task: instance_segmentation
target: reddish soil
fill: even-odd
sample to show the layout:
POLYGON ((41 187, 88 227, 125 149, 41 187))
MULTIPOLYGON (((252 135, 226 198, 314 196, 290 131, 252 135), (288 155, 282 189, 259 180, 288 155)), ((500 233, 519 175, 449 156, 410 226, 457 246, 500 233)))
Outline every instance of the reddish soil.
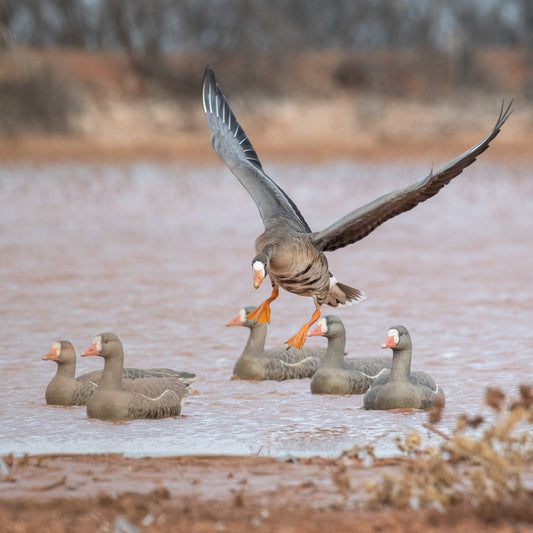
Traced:
MULTIPOLYGON (((519 504, 510 517, 501 510, 476 510, 465 502, 445 511, 382 508, 372 509, 365 505, 364 481, 378 477, 400 467, 407 459, 379 459, 371 469, 363 467, 358 460, 313 458, 290 461, 256 456, 188 456, 153 458, 126 458, 120 455, 44 455, 19 458, 0 482, 0 523, 4 532, 44 531, 50 532, 135 531, 230 531, 234 532, 263 531, 309 532, 336 531, 380 532, 395 531, 426 532, 471 532, 476 531, 523 532, 532 530, 531 500, 519 504)), ((11 465, 14 458, 5 458, 5 465, 11 465)))

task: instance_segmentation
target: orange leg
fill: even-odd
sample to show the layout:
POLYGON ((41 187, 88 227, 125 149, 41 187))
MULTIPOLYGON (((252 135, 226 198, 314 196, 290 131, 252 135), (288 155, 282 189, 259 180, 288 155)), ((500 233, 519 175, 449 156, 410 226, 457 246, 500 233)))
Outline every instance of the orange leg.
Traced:
POLYGON ((300 330, 292 337, 286 341, 287 346, 292 346, 299 349, 302 347, 305 341, 307 332, 309 328, 313 323, 319 319, 321 312, 318 307, 313 314, 310 320, 304 324, 300 330))
POLYGON ((279 291, 278 287, 274 287, 271 296, 263 302, 253 311, 246 316, 246 319, 250 320, 254 320, 260 323, 266 323, 270 322, 270 303, 276 299, 279 295, 279 291))

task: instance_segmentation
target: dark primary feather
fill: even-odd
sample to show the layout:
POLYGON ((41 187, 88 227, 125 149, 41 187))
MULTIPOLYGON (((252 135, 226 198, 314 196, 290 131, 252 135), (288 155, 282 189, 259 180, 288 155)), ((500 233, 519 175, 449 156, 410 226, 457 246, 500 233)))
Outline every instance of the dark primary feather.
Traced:
POLYGON ((512 112, 512 102, 505 107, 503 103, 493 131, 473 147, 428 176, 403 188, 384 195, 369 203, 353 211, 325 229, 313 234, 313 241, 317 249, 323 251, 332 251, 362 239, 383 223, 399 214, 409 210, 438 193, 438 191, 456 177, 480 155, 488 148, 490 143, 498 134, 501 128, 512 112))
POLYGON ((221 159, 230 169, 249 193, 257 206, 265 226, 274 217, 283 216, 297 223, 298 229, 303 232, 311 232, 310 228, 295 204, 281 188, 269 177, 264 172, 256 152, 244 131, 237 121, 221 90, 216 81, 213 71, 208 67, 205 72, 202 93, 203 106, 209 128, 212 133, 211 142, 213 149, 221 159))

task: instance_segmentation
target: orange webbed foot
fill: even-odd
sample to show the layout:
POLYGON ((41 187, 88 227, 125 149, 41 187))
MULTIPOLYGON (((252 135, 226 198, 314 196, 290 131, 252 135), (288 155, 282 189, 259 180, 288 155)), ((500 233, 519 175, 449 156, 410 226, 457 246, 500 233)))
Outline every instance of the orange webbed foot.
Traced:
POLYGON ((274 286, 271 296, 263 302, 253 311, 246 316, 246 319, 250 320, 254 320, 260 323, 270 323, 270 303, 278 297, 279 293, 279 289, 274 286))
POLYGON ((286 345, 301 349, 305 342, 306 338, 307 332, 310 327, 320 316, 320 309, 316 309, 311 318, 308 322, 304 324, 298 332, 292 337, 286 341, 286 345))
POLYGON ((301 349, 305 342, 307 330, 309 326, 305 325, 295 334, 295 335, 286 341, 286 345, 294 347, 298 349, 301 349))
POLYGON ((270 302, 266 301, 261 304, 253 311, 246 316, 246 320, 254 320, 259 323, 270 323, 270 308, 269 303, 270 302))

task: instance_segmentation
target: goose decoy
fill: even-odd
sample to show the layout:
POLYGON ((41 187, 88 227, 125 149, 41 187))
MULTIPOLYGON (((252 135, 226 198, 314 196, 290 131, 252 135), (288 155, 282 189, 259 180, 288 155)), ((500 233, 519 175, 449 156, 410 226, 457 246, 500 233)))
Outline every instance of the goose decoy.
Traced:
POLYGON ((228 326, 243 326, 249 328, 250 332, 247 342, 241 355, 234 365, 232 379, 259 380, 281 380, 308 378, 312 376, 319 366, 320 360, 325 354, 325 350, 320 348, 312 348, 304 347, 300 349, 292 347, 280 347, 265 349, 265 344, 267 328, 267 324, 248 319, 247 315, 254 311, 255 306, 249 306, 240 310, 239 314, 225 325, 228 326))
POLYGON ((49 383, 46 389, 45 398, 47 404, 68 406, 77 405, 85 405, 89 399, 98 387, 97 381, 85 376, 75 379, 76 365, 76 354, 73 346, 69 341, 61 340, 53 343, 51 348, 48 353, 42 356, 42 360, 51 360, 57 362, 57 370, 55 375, 49 383))
MULTIPOLYGON (((97 388, 102 374, 102 370, 87 372, 75 378, 76 366, 76 354, 72 343, 66 340, 61 340, 53 343, 48 353, 42 356, 42 360, 51 360, 57 362, 57 369, 56 374, 49 383, 46 389, 45 396, 46 404, 67 406, 78 405, 86 405, 88 400, 97 388)), ((191 383, 195 381, 196 375, 191 373, 178 371, 166 368, 151 368, 147 369, 131 368, 123 368, 123 378, 128 380, 151 377, 152 378, 176 376, 186 383, 191 383)))
POLYGON ((248 318, 267 323, 270 319, 270 303, 278 297, 280 287, 297 295, 313 297, 315 307, 313 315, 286 344, 300 348, 305 341, 307 330, 320 317, 322 304, 334 306, 364 299, 364 292, 341 283, 330 273, 324 252, 332 251, 360 240, 386 221, 412 208, 431 197, 458 175, 481 154, 485 151, 511 113, 512 102, 506 107, 502 104, 500 114, 492 131, 472 148, 436 171, 431 171, 428 176, 410 185, 386 194, 346 215, 321 231, 313 232, 295 204, 281 188, 265 173, 255 150, 233 113, 216 81, 213 71, 207 66, 204 77, 202 95, 204 113, 211 133, 211 144, 214 150, 246 189, 256 204, 266 230, 256 239, 255 246, 256 255, 253 259, 254 287, 258 288, 265 277, 269 276, 273 287, 271 295, 248 318))
POLYGON ((352 394, 363 394, 379 376, 391 368, 392 362, 391 358, 353 358, 345 357, 345 347, 346 337, 345 328, 340 318, 334 315, 329 315, 319 319, 314 328, 309 332, 307 336, 325 336, 328 341, 326 354, 311 381, 311 393, 316 394, 337 394, 341 395, 352 394))
POLYGON ((174 376, 155 378, 146 378, 135 380, 127 384, 122 381, 122 373, 124 362, 124 353, 122 344, 118 336, 113 333, 108 332, 97 335, 90 347, 80 355, 85 356, 97 355, 104 358, 104 367, 99 385, 97 389, 87 402, 87 415, 91 418, 96 418, 108 420, 147 418, 160 418, 180 415, 183 404, 191 392, 190 386, 178 377, 174 376))
POLYGON ((391 348, 393 352, 392 369, 377 379, 365 394, 363 402, 365 409, 385 410, 399 408, 409 408, 426 410, 436 406, 443 407, 445 402, 444 392, 429 374, 419 371, 411 372, 412 344, 410 335, 407 329, 402 325, 393 327, 388 330, 386 342, 382 344, 382 348, 391 348))

